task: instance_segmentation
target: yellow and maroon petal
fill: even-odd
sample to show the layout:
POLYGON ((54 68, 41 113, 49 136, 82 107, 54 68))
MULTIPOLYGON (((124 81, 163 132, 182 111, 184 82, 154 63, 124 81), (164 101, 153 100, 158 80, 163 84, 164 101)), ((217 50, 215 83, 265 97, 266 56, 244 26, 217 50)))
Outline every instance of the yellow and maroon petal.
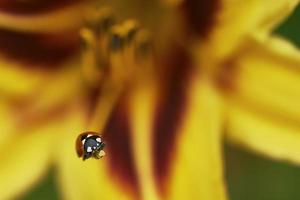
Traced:
POLYGON ((55 34, 43 34, 27 33, 13 32, 6 30, 0 30, 0 69, 1 75, 0 88, 1 92, 8 96, 19 98, 23 96, 30 95, 39 91, 43 90, 42 85, 50 85, 58 75, 61 77, 65 71, 70 72, 72 67, 75 73, 79 70, 79 66, 80 60, 77 54, 79 50, 79 38, 77 32, 71 32, 55 34), (78 58, 75 62, 73 57, 77 55, 78 58))
MULTIPOLYGON (((123 174, 115 173, 113 169, 121 169, 131 160, 126 160, 127 157, 122 158, 122 166, 114 166, 108 165, 108 159, 112 159, 115 157, 110 150, 106 147, 107 156, 100 160, 91 160, 83 161, 77 157, 75 149, 75 142, 78 135, 86 130, 87 125, 86 114, 86 110, 82 109, 82 104, 78 109, 74 109, 69 125, 62 137, 65 139, 57 141, 56 154, 56 158, 60 185, 62 194, 65 199, 75 200, 86 199, 106 199, 104 200, 117 199, 125 200, 133 199, 133 194, 126 188, 120 186, 119 180, 123 178, 118 176, 123 174)), ((114 143, 105 139, 108 148, 118 148, 114 143)), ((132 168, 123 168, 124 172, 123 176, 129 175, 127 170, 132 168)), ((118 153, 121 155, 127 155, 120 147, 118 153)), ((127 131, 118 129, 120 134, 123 134, 127 131)), ((117 138, 117 141, 125 143, 121 138, 117 138)), ((123 123, 118 123, 116 125, 120 125, 123 123)), ((103 121, 98 123, 103 124, 103 121)))
POLYGON ((220 0, 183 0, 180 6, 183 12, 184 20, 187 25, 188 32, 189 31, 191 31, 202 37, 203 37, 207 36, 213 27, 216 23, 216 18, 219 11, 221 7, 222 1, 220 0))
MULTIPOLYGON (((206 41, 202 41, 203 52, 209 52, 214 54, 214 59, 221 59, 230 54, 243 39, 244 36, 252 32, 259 32, 270 33, 275 26, 291 13, 299 1, 297 0, 279 0, 275 2, 271 0, 267 0, 263 1, 259 0, 251 0, 246 2, 242 0, 220 0, 218 8, 218 12, 213 22, 215 22, 209 33, 206 41)), ((211 3, 205 3, 209 5, 211 3)))
POLYGON ((242 102, 246 105, 251 106, 258 110, 294 123, 300 122, 300 89, 300 51, 290 43, 278 37, 264 38, 254 37, 250 37, 235 55, 232 59, 231 66, 233 74, 232 79, 233 87, 229 95, 242 102))
POLYGON ((24 15, 29 15, 48 12, 51 11, 63 8, 83 1, 84 0, 46 0, 42 1, 34 0, 23 1, 15 0, 4 0, 0 2, 0 11, 9 13, 13 14, 24 15))
POLYGON ((153 140, 154 172, 158 186, 159 192, 164 193, 166 192, 166 182, 169 175, 175 155, 173 152, 175 149, 176 142, 178 139, 178 129, 184 119, 184 112, 186 111, 187 103, 187 91, 190 81, 193 66, 187 51, 179 45, 174 44, 167 53, 165 53, 159 66, 165 66, 161 70, 158 82, 159 92, 158 102, 155 109, 155 116, 153 124, 153 140))
MULTIPOLYGON (((38 182, 41 176, 45 174, 47 169, 49 169, 55 149, 55 144, 62 135, 69 129, 70 125, 68 122, 68 116, 64 115, 59 115, 58 117, 50 118, 46 121, 31 126, 31 124, 22 125, 17 123, 14 124, 14 128, 10 130, 6 129, 1 131, 7 131, 10 135, 0 147, 1 157, 0 173, 1 177, 0 183, 1 191, 1 198, 6 199, 11 199, 15 198, 38 182)), ((11 116, 16 118, 19 114, 14 112, 11 116)))
POLYGON ((261 37, 251 37, 242 45, 241 50, 236 53, 235 61, 231 64, 236 75, 232 77, 233 84, 233 88, 228 94, 229 99, 228 124, 228 137, 236 143, 244 145, 264 154, 280 159, 288 160, 299 163, 299 146, 298 139, 300 132, 300 89, 300 53, 298 49, 288 42, 276 37, 269 38, 261 37))
POLYGON ((247 148, 253 151, 271 158, 290 162, 299 165, 300 161, 300 157, 299 154, 300 150, 299 146, 300 134, 300 130, 299 125, 285 122, 286 121, 266 115, 262 112, 254 110, 250 107, 238 104, 240 103, 233 101, 228 104, 227 136, 228 140, 234 144, 247 148))
POLYGON ((83 16, 85 12, 85 8, 89 1, 84 1, 80 0, 70 1, 66 0, 60 1, 37 1, 33 0, 25 1, 0 1, 0 29, 7 29, 12 31, 31 32, 39 33, 62 32, 69 30, 74 30, 78 29, 81 25, 83 21, 83 16))
POLYGON ((16 126, 13 113, 10 105, 5 100, 1 100, 0 103, 0 133, 1 131, 0 138, 0 146, 6 142, 11 136, 13 136, 12 131, 13 133, 16 128, 15 126, 16 126))
POLYGON ((18 97, 23 96, 33 91, 39 87, 39 85, 42 81, 45 75, 43 73, 37 72, 33 74, 29 71, 24 69, 20 69, 18 64, 10 60, 4 59, 1 55, 0 58, 0 72, 1 76, 0 83, 0 91, 4 98, 4 96, 9 96, 18 97))
POLYGON ((0 6, 0 45, 1 73, 3 76, 1 83, 1 88, 6 94, 21 95, 25 95, 46 83, 42 80, 49 79, 53 72, 62 67, 63 63, 77 54, 79 50, 79 38, 78 29, 82 23, 82 19, 85 6, 90 1, 41 1, 33 1, 1 1, 0 6))
POLYGON ((187 109, 184 115, 183 122, 177 131, 180 133, 176 141, 175 150, 173 151, 174 157, 172 161, 172 171, 167 182, 166 182, 168 190, 167 196, 169 200, 180 199, 194 199, 221 200, 226 199, 226 193, 224 185, 222 163, 222 153, 221 136, 223 125, 222 103, 220 97, 213 86, 210 80, 204 76, 199 76, 195 73, 189 86, 187 105, 187 109))
POLYGON ((20 67, 33 68, 50 69, 54 69, 60 64, 67 59, 74 55, 79 49, 79 36, 77 32, 67 32, 51 34, 28 33, 9 31, 11 30, 0 29, 0 53, 3 57, 12 61, 20 64, 20 67))
POLYGON ((5 199, 11 199, 24 192, 35 184, 46 171, 49 167, 50 159, 50 155, 52 151, 51 146, 52 142, 51 135, 53 133, 40 131, 36 132, 33 132, 25 134, 12 137, 10 141, 3 145, 1 145, 0 151, 2 156, 1 157, 0 173, 1 177, 0 184, 2 191, 1 197, 5 199))

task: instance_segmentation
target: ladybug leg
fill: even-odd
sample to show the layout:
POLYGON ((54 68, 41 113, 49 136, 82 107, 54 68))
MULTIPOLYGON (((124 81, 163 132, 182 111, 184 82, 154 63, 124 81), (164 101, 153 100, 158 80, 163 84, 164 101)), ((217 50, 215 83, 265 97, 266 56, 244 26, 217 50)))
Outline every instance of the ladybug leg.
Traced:
POLYGON ((102 142, 100 145, 100 149, 103 150, 105 146, 105 143, 102 142))
POLYGON ((84 154, 82 158, 83 160, 83 161, 91 157, 90 155, 84 154))

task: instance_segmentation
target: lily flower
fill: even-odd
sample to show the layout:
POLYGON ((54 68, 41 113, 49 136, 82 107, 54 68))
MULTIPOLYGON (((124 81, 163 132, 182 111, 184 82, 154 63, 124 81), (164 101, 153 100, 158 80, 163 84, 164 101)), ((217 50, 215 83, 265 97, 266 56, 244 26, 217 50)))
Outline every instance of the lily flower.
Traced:
POLYGON ((298 4, 298 0, 248 0, 215 0, 209 1, 183 0, 127 1, 113 0, 95 5, 90 1, 53 0, 49 1, 15 1, 5 0, 0 3, 0 131, 0 150, 1 154, 0 175, 1 199, 17 198, 36 184, 47 172, 54 165, 61 194, 64 199, 115 199, 126 200, 137 199, 152 200, 167 199, 174 200, 189 199, 220 200, 227 199, 223 168, 222 145, 225 140, 273 158, 300 164, 299 124, 300 114, 300 52, 291 42, 273 34, 273 30, 288 16, 298 4), (78 135, 86 131, 100 132, 106 144, 104 158, 83 160, 77 157, 74 144, 78 135))

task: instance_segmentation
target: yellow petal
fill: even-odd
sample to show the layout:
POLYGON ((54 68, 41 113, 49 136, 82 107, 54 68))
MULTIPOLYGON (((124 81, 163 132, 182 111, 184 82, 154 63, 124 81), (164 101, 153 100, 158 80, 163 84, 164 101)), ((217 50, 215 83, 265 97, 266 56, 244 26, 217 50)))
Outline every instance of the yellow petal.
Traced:
POLYGON ((14 117, 14 116, 11 111, 9 104, 5 101, 1 100, 0 103, 0 141, 0 146, 6 142, 13 134, 12 133, 15 128, 14 117))
POLYGON ((234 143, 251 149, 255 151, 271 157, 276 159, 285 160, 295 163, 300 164, 300 127, 292 124, 288 124, 284 122, 265 115, 264 114, 240 105, 236 102, 232 101, 229 106, 228 115, 228 120, 227 127, 228 133, 227 135, 230 141, 234 143))
POLYGON ((260 112, 264 112, 287 121, 288 121, 300 124, 300 51, 286 41, 274 37, 269 39, 251 37, 233 59, 235 59, 232 64, 235 70, 235 80, 233 76, 234 88, 230 96, 256 109, 260 112))
POLYGON ((135 160, 135 165, 137 172, 139 186, 141 189, 141 199, 146 200, 156 200, 160 199, 158 194, 157 189, 155 184, 154 173, 152 166, 154 166, 153 161, 152 153, 153 151, 152 147, 153 135, 153 123, 155 107, 155 99, 156 95, 155 91, 154 84, 145 83, 145 78, 142 83, 136 84, 140 86, 135 89, 131 97, 130 105, 131 111, 132 140, 133 149, 132 149, 135 160))
POLYGON ((176 158, 173 162, 173 168, 169 183, 170 185, 167 199, 173 200, 190 199, 215 200, 222 200, 226 198, 223 181, 221 151, 222 153, 221 142, 222 117, 221 110, 222 105, 219 97, 209 81, 203 77, 200 79, 195 77, 190 88, 189 87, 187 110, 184 117, 184 121, 179 132, 179 137, 177 141, 177 148, 174 154, 176 158))
POLYGON ((210 34, 209 37, 206 48, 209 48, 218 58, 222 58, 229 54, 240 43, 244 36, 251 32, 264 31, 271 31, 270 29, 282 21, 285 17, 289 15, 295 7, 298 4, 299 0, 276 0, 278 1, 266 0, 263 1, 259 0, 251 0, 247 1, 239 0, 222 0, 221 2, 219 14, 216 18, 216 22, 215 27, 210 34))
POLYGON ((39 84, 43 79, 45 75, 39 72, 33 73, 29 71, 24 70, 18 67, 18 64, 15 63, 10 60, 5 59, 2 57, 0 57, 0 72, 1 76, 0 81, 0 92, 5 95, 14 96, 22 96, 27 94, 38 88, 39 84))
POLYGON ((1 145, 0 150, 1 154, 0 175, 1 177, 0 182, 1 194, 1 198, 6 199, 11 199, 24 192, 39 180, 43 174, 45 174, 50 165, 50 161, 51 155, 53 151, 53 141, 55 133, 59 132, 59 128, 55 122, 50 125, 52 126, 46 126, 25 131, 19 130, 21 134, 14 133, 14 135, 10 137, 10 140, 1 145))
POLYGON ((2 12, 0 12, 0 27, 3 28, 12 30, 16 31, 27 32, 38 32, 42 33, 57 32, 75 29, 79 28, 82 23, 82 20, 85 6, 82 2, 74 5, 47 13, 32 15, 19 15, 2 12))
POLYGON ((58 105, 65 105, 72 100, 81 98, 83 96, 84 88, 83 80, 81 75, 80 63, 78 59, 72 59, 61 65, 61 69, 51 74, 49 72, 48 76, 44 77, 42 81, 38 83, 40 87, 35 91, 33 92, 34 98, 31 102, 30 107, 26 110, 32 113, 40 113, 46 110, 49 110, 54 107, 58 105))
POLYGON ((25 110, 31 112, 31 114, 45 111, 45 110, 63 103, 73 98, 80 96, 83 89, 83 82, 80 73, 80 66, 78 66, 79 60, 77 59, 71 59, 60 65, 59 70, 52 72, 37 70, 32 71, 24 69, 11 61, 0 60, 0 71, 1 75, 0 84, 0 92, 9 99, 21 100, 20 99, 30 100, 30 106, 26 107, 25 110))
POLYGON ((66 130, 65 134, 61 136, 57 145, 56 150, 57 156, 56 156, 59 179, 60 186, 64 199, 75 200, 89 199, 92 200, 101 199, 105 200, 118 199, 122 200, 133 199, 132 195, 122 188, 111 178, 111 174, 107 168, 107 163, 106 158, 110 156, 108 155, 99 160, 91 159, 84 161, 80 158, 77 157, 75 150, 75 141, 77 137, 81 132, 86 131, 85 114, 80 111, 72 112, 72 118, 68 124, 69 126, 66 130))
POLYGON ((46 171, 49 166, 49 161, 51 149, 49 145, 52 141, 49 141, 49 134, 29 134, 13 138, 11 142, 1 147, 1 159, 0 172, 1 178, 0 182, 1 192, 1 198, 6 199, 10 199, 23 192, 35 183, 46 171))
MULTIPOLYGON (((71 111, 75 110, 71 103, 66 112, 62 112, 58 117, 52 118, 38 124, 34 124, 34 126, 29 125, 17 126, 14 127, 14 132, 10 131, 11 136, 9 138, 4 144, 0 146, 1 159, 0 172, 1 180, 0 178, 1 198, 6 199, 11 199, 24 192, 37 182, 42 175, 46 172, 54 158, 56 158, 54 153, 62 149, 59 142, 69 138, 64 138, 65 133, 71 132, 73 131, 72 126, 76 128, 78 115, 77 116, 71 111)), ((77 104, 76 108, 78 108, 77 104)))

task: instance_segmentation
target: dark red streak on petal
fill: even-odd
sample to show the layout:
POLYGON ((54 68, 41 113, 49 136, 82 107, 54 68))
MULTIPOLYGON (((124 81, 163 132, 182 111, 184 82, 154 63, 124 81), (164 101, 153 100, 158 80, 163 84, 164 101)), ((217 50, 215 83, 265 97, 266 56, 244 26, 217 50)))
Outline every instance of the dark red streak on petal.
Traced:
POLYGON ((129 186, 135 194, 139 194, 138 181, 137 176, 134 165, 134 160, 133 155, 131 151, 132 146, 131 141, 131 136, 130 132, 128 111, 126 105, 125 99, 123 96, 117 104, 104 130, 104 140, 107 144, 105 148, 109 162, 109 167, 111 171, 112 178, 115 178, 122 183, 125 187, 129 186))
POLYGON ((154 124, 154 139, 153 143, 154 147, 154 160, 155 166, 154 166, 157 182, 160 186, 158 187, 163 194, 164 190, 164 184, 165 180, 168 176, 169 167, 172 160, 176 138, 176 134, 181 120, 183 111, 185 110, 186 94, 185 90, 188 84, 191 67, 187 53, 181 47, 175 47, 167 57, 167 60, 161 65, 167 67, 161 78, 162 85, 161 98, 157 108, 154 124))
POLYGON ((72 5, 79 2, 83 2, 85 0, 1 0, 0 3, 0 11, 6 12, 12 14, 25 15, 29 14, 30 15, 35 14, 39 14, 44 13, 63 8, 64 7, 72 5))
POLYGON ((223 67, 220 68, 216 78, 216 85, 219 89, 220 87, 220 91, 228 92, 232 92, 235 90, 236 86, 236 80, 238 73, 237 69, 238 70, 237 66, 236 66, 233 58, 230 58, 223 62, 222 65, 223 67))
POLYGON ((10 59, 23 65, 27 68, 34 68, 42 66, 44 68, 54 68, 63 61, 76 53, 79 49, 79 36, 75 31, 66 33, 56 34, 42 34, 24 33, 16 32, 0 29, 0 54, 5 56, 10 59))
POLYGON ((192 31, 198 34, 203 37, 207 35, 216 21, 216 15, 218 10, 220 6, 221 5, 220 0, 184 0, 182 7, 183 13, 185 17, 186 22, 191 30, 192 31))
POLYGON ((30 128, 34 127, 38 124, 40 126, 45 125, 51 123, 51 121, 56 120, 63 119, 68 113, 68 107, 67 103, 63 103, 58 105, 57 105, 48 109, 36 111, 31 111, 29 106, 25 107, 15 107, 16 111, 13 113, 16 113, 15 118, 17 122, 17 127, 21 130, 30 128))

